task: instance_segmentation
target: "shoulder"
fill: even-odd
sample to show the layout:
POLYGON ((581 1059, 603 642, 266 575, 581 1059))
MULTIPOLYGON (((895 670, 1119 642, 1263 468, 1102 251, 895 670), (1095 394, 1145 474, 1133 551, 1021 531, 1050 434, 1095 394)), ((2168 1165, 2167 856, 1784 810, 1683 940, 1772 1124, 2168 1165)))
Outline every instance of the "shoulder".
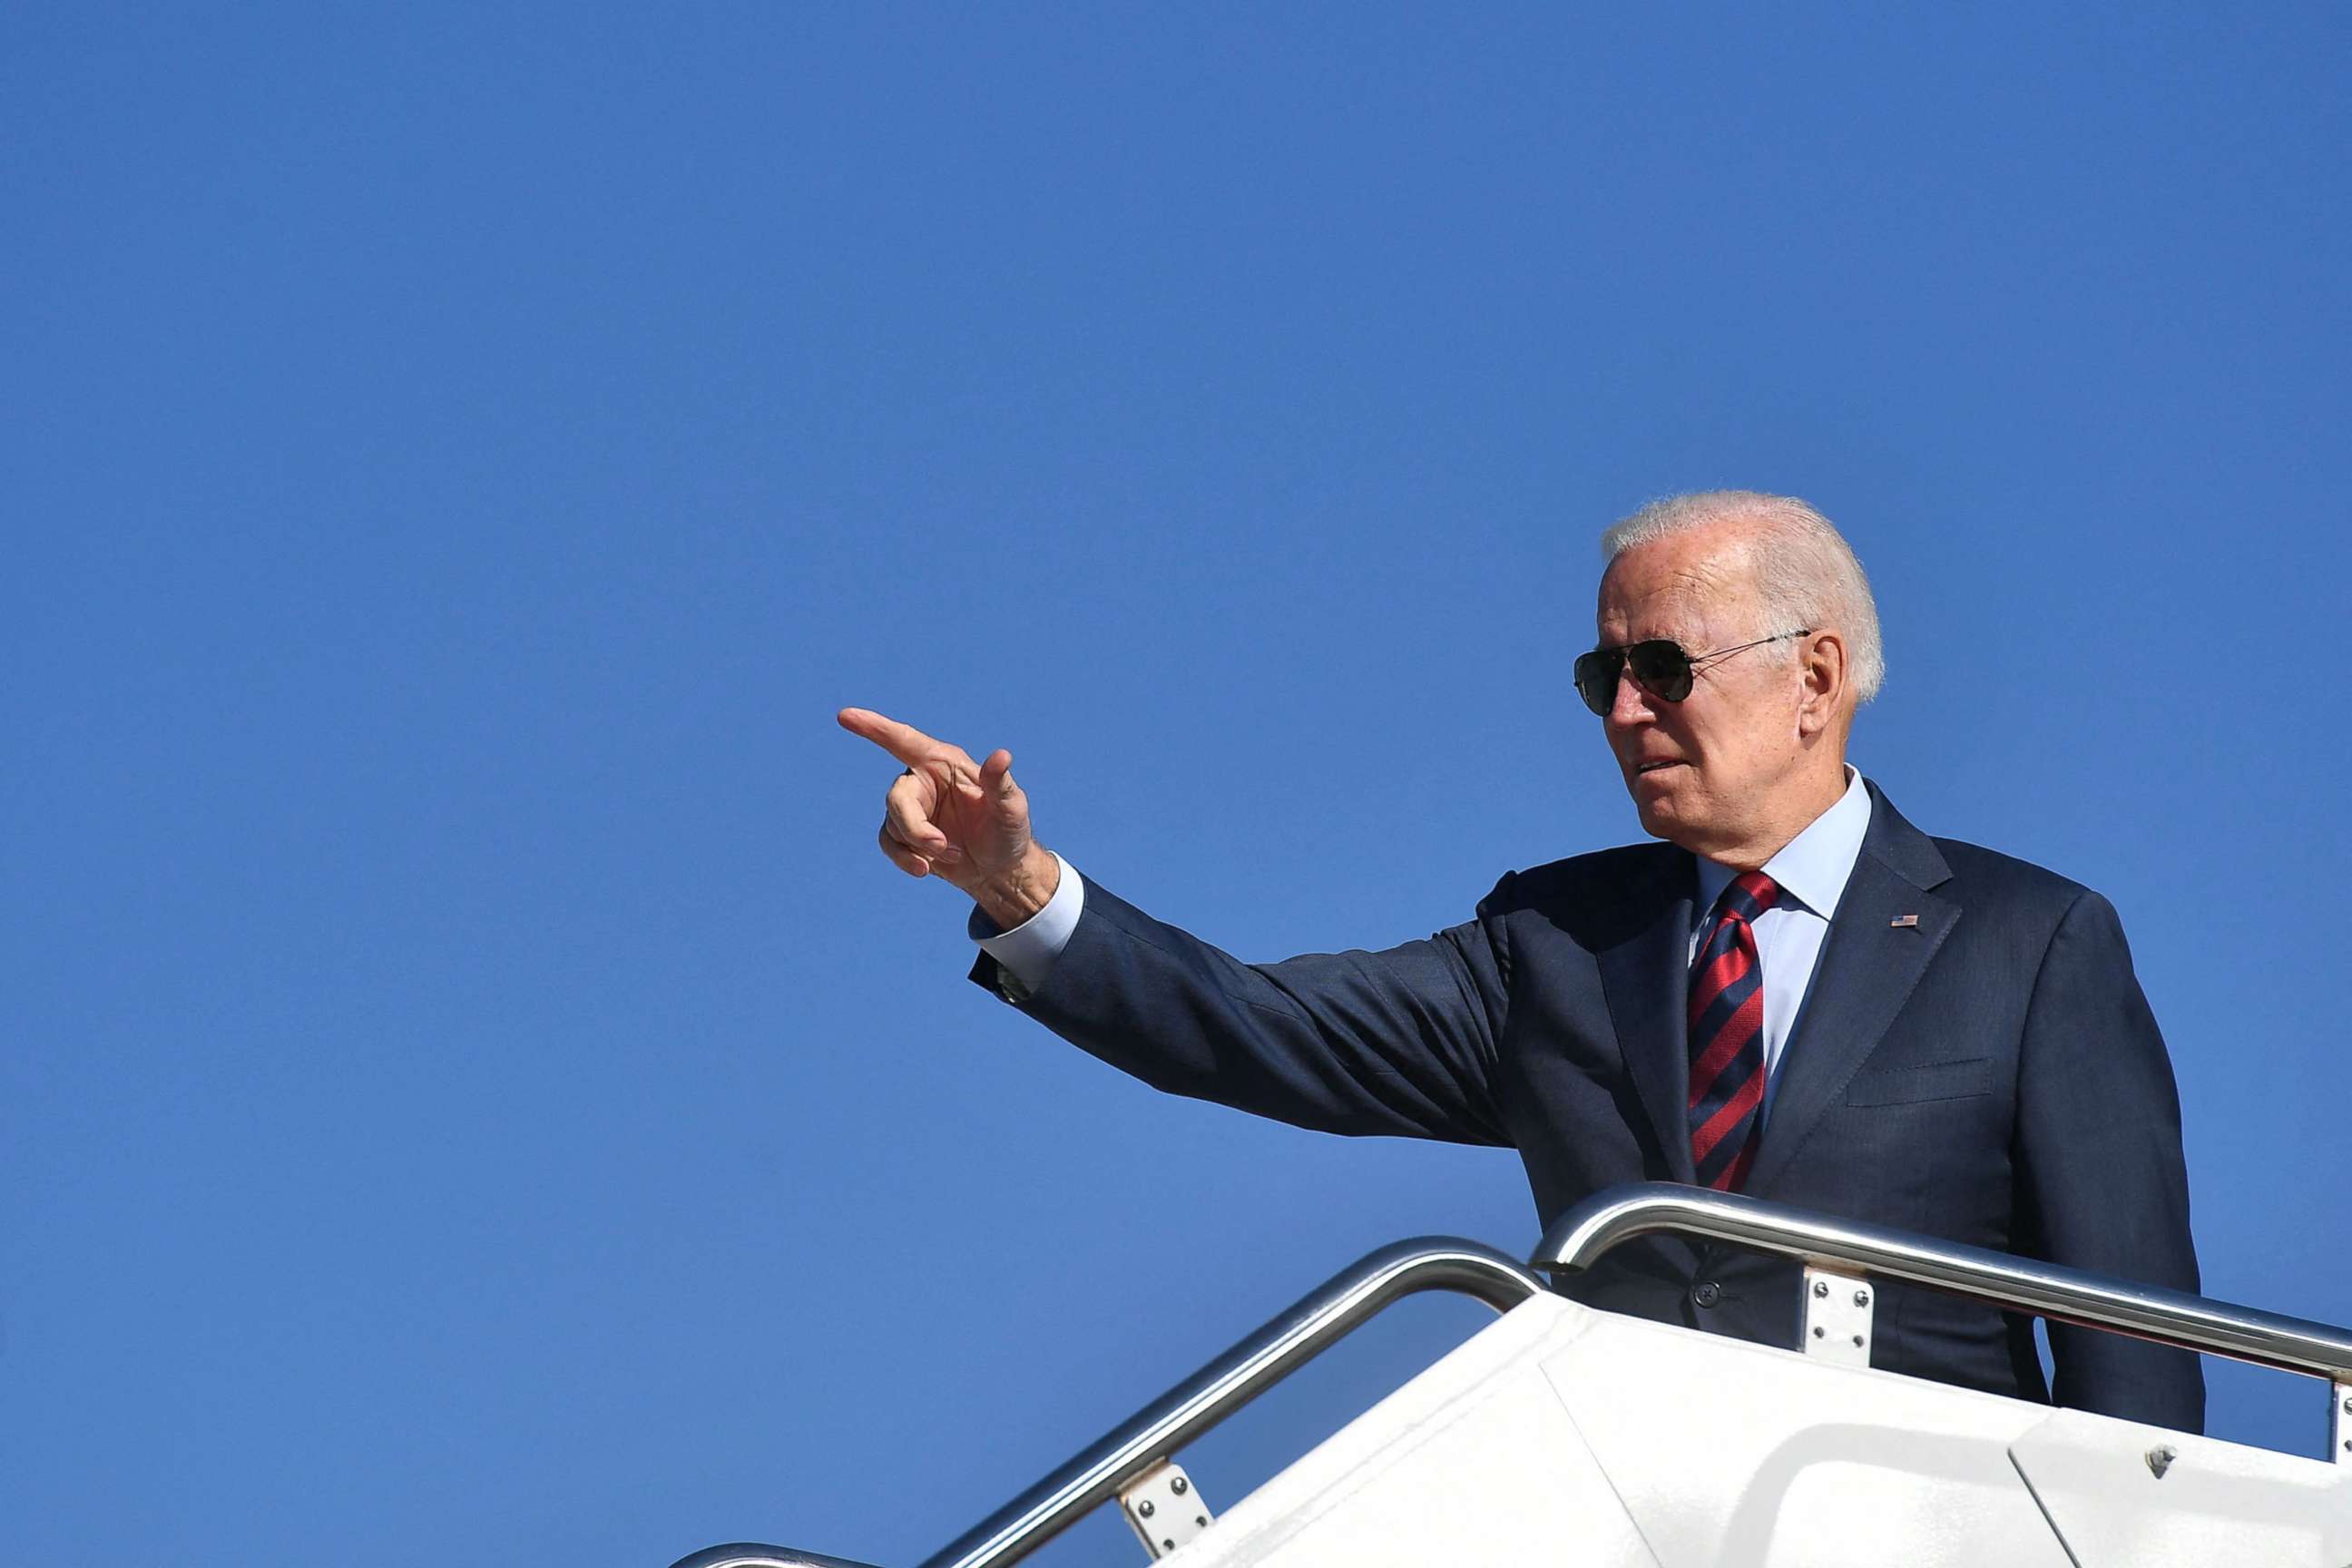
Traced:
POLYGON ((1591 908, 1643 900, 1658 891, 1677 887, 1686 891, 1691 862, 1688 853, 1659 841, 1599 850, 1507 873, 1478 908, 1482 918, 1501 918, 1525 910, 1591 908))
POLYGON ((1951 870, 1955 886, 1951 890, 1965 898, 1987 897, 2061 912, 2085 898, 2099 896, 2083 884, 2040 865, 1967 841, 1937 837, 1931 840, 1951 870))
POLYGON ((2127 965, 2129 948, 2121 916, 2113 903, 2097 890, 2040 866, 1973 845, 1937 840, 1955 873, 1950 888, 1966 906, 2042 943, 2044 964, 2065 953, 2090 954, 2103 964, 2119 953, 2127 965))
POLYGON ((2103 970, 2119 961, 2127 966, 2128 945, 2118 913, 2108 899, 2080 882, 2042 866, 1971 843, 1938 838, 1934 843, 1950 868, 1951 879, 1934 890, 1966 911, 1959 933, 1966 948, 1980 953, 1989 948, 2006 955, 2004 962, 2042 970, 2065 953, 2083 957, 2103 970))
POLYGON ((1873 784, 1874 811, 1863 852, 1914 885, 1981 911, 1997 911, 2015 916, 2040 916, 2053 923, 2079 906, 2108 910, 2105 900, 2083 884, 2040 865, 1969 841, 1926 835, 1909 822, 1873 784))

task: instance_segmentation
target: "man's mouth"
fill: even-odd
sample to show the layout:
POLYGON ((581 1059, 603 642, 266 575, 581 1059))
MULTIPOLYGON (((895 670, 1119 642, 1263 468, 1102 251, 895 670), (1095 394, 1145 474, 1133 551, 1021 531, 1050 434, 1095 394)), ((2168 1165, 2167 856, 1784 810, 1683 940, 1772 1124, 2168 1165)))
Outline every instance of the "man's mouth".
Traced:
POLYGON ((1680 759, 1666 759, 1643 763, 1637 765, 1637 773, 1645 774, 1668 768, 1685 765, 1680 759))

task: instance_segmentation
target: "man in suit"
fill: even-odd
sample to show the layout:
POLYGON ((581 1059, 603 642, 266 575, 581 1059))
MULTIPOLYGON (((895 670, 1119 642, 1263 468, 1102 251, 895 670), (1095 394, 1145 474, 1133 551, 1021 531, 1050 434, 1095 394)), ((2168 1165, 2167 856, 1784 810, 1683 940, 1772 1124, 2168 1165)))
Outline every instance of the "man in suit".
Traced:
MULTIPOLYGON (((1545 1223, 1597 1189, 1643 1179, 1689 1182, 2191 1291, 2198 1288, 2173 1074, 2111 906, 2095 893, 2013 858, 1921 834, 1844 761, 1854 715, 1884 674, 1875 610, 1859 562, 1825 518, 1794 499, 1721 490, 1656 502, 1608 531, 1595 647, 1575 668, 1652 842, 1577 857, 1504 878, 1468 922, 1396 948, 1249 965, 1127 904, 1035 842, 1006 751, 982 761, 867 710, 845 710, 841 721, 907 764, 888 793, 879 847, 904 871, 944 878, 974 898, 975 979, 1091 1053, 1162 1089, 1337 1132, 1407 1134, 1517 1148, 1545 1223)), ((1875 1311, 1875 1366, 2200 1431, 2204 1385, 2193 1354, 2052 1323, 2053 1381, 2045 1383, 2029 1321, 1936 1292, 1883 1284, 1875 1311)), ((1571 1287, 1587 1303, 1788 1347, 1801 1320, 1795 1263, 1724 1247, 1655 1237, 1619 1249, 1571 1287)))

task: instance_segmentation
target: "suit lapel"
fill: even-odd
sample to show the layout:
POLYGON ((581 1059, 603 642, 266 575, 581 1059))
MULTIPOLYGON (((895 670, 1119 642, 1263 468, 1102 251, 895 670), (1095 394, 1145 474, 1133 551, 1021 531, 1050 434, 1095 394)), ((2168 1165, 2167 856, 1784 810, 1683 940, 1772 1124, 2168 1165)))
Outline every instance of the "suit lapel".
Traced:
POLYGON ((1687 1064, 1685 1013, 1688 979, 1688 944, 1696 876, 1687 854, 1667 854, 1649 883, 1632 890, 1635 917, 1629 935, 1598 953, 1603 985, 1622 1059, 1663 1148, 1673 1179, 1687 1184, 1695 1180, 1686 1119, 1687 1064))
POLYGON ((1823 945, 1795 1031, 1787 1044, 1754 1166, 1744 1187, 1751 1194, 1765 1197, 1895 1018, 1961 913, 1959 903, 1927 890, 1949 879, 1949 868, 1930 840, 1905 820, 1873 785, 1873 820, 1823 945), (1916 915, 1916 923, 1895 923, 1916 915))

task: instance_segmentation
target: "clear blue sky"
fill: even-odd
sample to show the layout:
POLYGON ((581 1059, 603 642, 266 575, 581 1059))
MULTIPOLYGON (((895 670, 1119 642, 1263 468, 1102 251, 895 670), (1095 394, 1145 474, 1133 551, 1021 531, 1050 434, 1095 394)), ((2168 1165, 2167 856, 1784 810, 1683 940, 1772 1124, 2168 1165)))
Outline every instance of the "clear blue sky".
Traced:
MULTIPOLYGON (((2115 900, 2178 1062, 2208 1289, 2283 1311, 2352 1321, 2337 897, 2347 881, 2347 214, 2352 26, 2342 7, 178 6, 16 4, 0 19, 0 287, 7 832, 0 987, 0 1558, 26 1563, 558 1562, 638 1568, 731 1537, 910 1563, 1343 1262, 1396 1236, 1444 1230, 1524 1249, 1535 1216, 1510 1154, 1324 1138, 1153 1095, 971 989, 957 899, 887 868, 870 842, 891 764, 832 726, 856 702, 1017 757, 1045 838, 1109 887, 1249 956, 1398 941, 1462 919, 1497 874, 1639 832, 1567 663, 1590 639, 1596 531, 1651 494, 1727 483, 1803 493, 1848 527, 1885 607, 1892 674, 1855 754, 1916 822, 2053 865, 2115 900)), ((1478 1321, 1475 1309, 1415 1306, 1194 1453, 1211 1500, 1229 1500, 1478 1321)), ((2315 1386, 2219 1369, 2218 1433, 2316 1453, 2315 1386)), ((1117 1562, 1136 1549, 1108 1522, 1056 1555, 1117 1562)))

